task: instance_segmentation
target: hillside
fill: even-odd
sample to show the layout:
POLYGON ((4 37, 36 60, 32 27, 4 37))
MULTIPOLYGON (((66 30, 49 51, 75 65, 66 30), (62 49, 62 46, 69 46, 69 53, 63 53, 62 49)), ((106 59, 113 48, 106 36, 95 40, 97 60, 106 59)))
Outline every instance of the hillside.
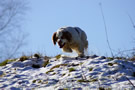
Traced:
POLYGON ((45 57, 38 57, 38 56, 26 58, 22 57, 16 60, 12 60, 12 62, 8 62, 5 66, 1 66, 0 69, 0 89, 9 90, 20 90, 24 89, 31 90, 39 89, 46 90, 66 90, 70 89, 81 90, 90 90, 88 89, 95 90, 105 90, 103 89, 114 90, 128 89, 132 90, 135 89, 134 84, 135 86, 135 62, 126 60, 112 59, 107 58, 103 56, 98 56, 94 55, 89 57, 90 58, 79 58, 77 59, 69 57, 63 57, 60 55, 56 56, 58 57, 51 57, 53 58, 45 57))

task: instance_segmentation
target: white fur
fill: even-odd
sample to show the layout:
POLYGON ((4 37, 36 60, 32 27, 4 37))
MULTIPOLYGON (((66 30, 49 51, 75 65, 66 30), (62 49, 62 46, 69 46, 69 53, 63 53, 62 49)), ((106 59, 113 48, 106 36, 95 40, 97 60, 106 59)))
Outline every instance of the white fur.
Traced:
POLYGON ((78 27, 63 27, 59 29, 58 28, 56 36, 58 37, 57 43, 58 42, 61 40, 63 46, 64 42, 65 43, 67 44, 62 48, 64 50, 62 51, 68 52, 72 52, 72 50, 75 50, 78 54, 78 56, 84 56, 84 50, 87 49, 88 45, 87 37, 84 31, 82 30, 78 27), (66 39, 62 39, 61 37, 63 36, 63 32, 65 32, 66 31, 70 33, 72 37, 70 42, 66 39))

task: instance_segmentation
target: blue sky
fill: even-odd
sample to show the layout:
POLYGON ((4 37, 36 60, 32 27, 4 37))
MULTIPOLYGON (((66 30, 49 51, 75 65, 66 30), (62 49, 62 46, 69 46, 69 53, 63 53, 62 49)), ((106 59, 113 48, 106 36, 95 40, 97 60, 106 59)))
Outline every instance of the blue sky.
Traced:
POLYGON ((51 56, 54 56, 62 52, 59 48, 58 46, 54 46, 51 39, 54 32, 59 28, 65 26, 77 26, 84 30, 86 33, 88 38, 89 44, 89 52, 94 54, 103 55, 110 55, 110 53, 106 40, 104 25, 102 16, 99 4, 101 1, 104 14, 110 43, 111 47, 114 51, 131 49, 134 47, 135 43, 133 42, 133 38, 135 38, 134 33, 135 35, 135 29, 132 25, 127 13, 132 17, 133 21, 135 21, 135 0, 29 0, 29 5, 30 9, 26 15, 26 22, 24 26, 23 27, 24 31, 29 33, 29 35, 27 38, 27 42, 28 42, 27 46, 23 47, 22 50, 23 53, 37 53, 37 52, 51 56))

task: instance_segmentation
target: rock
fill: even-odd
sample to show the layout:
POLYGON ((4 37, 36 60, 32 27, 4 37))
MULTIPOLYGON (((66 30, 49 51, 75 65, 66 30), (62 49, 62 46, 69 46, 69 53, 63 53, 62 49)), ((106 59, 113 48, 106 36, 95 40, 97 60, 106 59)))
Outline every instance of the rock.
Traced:
POLYGON ((88 58, 93 58, 91 59, 98 57, 97 55, 93 55, 88 58))
POLYGON ((106 57, 104 56, 102 56, 98 59, 106 59, 106 57))
POLYGON ((40 65, 33 64, 32 67, 35 68, 40 68, 40 65))

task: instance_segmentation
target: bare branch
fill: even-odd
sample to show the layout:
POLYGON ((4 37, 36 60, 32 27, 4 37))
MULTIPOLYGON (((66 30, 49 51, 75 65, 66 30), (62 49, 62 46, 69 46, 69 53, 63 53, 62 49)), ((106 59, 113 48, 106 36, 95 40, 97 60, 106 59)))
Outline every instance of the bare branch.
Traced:
POLYGON ((131 16, 129 16, 131 15, 127 13, 128 16, 131 22, 131 24, 132 24, 134 29, 135 29, 135 25, 131 16))
POLYGON ((16 54, 23 45, 24 45, 25 41, 24 42, 26 35, 22 32, 21 31, 22 21, 24 20, 21 20, 25 13, 28 8, 27 9, 27 4, 26 0, 25 1, 23 0, 0 0, 0 54, 1 52, 0 57, 1 61, 2 60, 6 59, 11 58, 16 55, 16 54))
POLYGON ((0 3, 1 1, 0 6, 0 32, 4 30, 8 30, 8 28, 13 27, 15 26, 11 24, 13 24, 13 23, 17 25, 20 25, 17 23, 20 22, 19 19, 22 17, 19 17, 24 15, 24 11, 25 13, 27 8, 26 5, 28 5, 24 2, 26 1, 23 1, 19 0, 21 1, 11 0, 7 0, 5 1, 1 0, 0 3), (17 21, 18 20, 18 22, 14 22, 15 21, 17 21))
POLYGON ((103 11, 102 7, 102 3, 99 3, 99 4, 101 11, 103 19, 105 30, 106 35, 106 39, 109 49, 111 53, 112 57, 114 57, 111 47, 109 41, 107 29, 106 23, 103 11))
POLYGON ((0 30, 1 31, 5 29, 9 24, 14 16, 13 14, 12 16, 10 16, 8 20, 4 25, 4 26, 1 27, 0 30))
POLYGON ((131 82, 129 78, 125 76, 126 78, 133 87, 135 88, 135 85, 131 82))

